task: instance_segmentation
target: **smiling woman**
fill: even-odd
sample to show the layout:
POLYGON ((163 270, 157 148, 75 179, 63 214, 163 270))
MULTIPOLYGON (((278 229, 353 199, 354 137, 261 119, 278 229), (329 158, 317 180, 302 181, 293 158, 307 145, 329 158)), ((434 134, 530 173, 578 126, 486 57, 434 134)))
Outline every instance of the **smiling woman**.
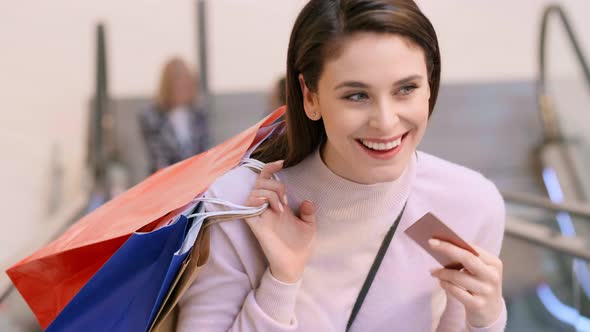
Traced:
POLYGON ((306 84, 302 73, 299 78, 304 96, 304 106, 307 112, 315 112, 322 118, 328 139, 323 146, 322 156, 325 163, 336 174, 351 181, 367 184, 395 180, 401 175, 425 131, 429 113, 430 87, 428 83, 428 71, 423 50, 407 38, 393 34, 378 34, 366 32, 358 32, 351 36, 341 47, 340 56, 326 63, 317 85, 317 93, 312 91, 306 84))
POLYGON ((433 27, 412 0, 310 0, 300 13, 292 29, 287 60, 287 113, 284 127, 254 152, 253 156, 267 163, 260 175, 240 166, 226 174, 210 188, 208 195, 248 206, 270 203, 270 208, 258 217, 217 224, 211 227, 211 256, 198 278, 181 300, 179 331, 199 329, 211 331, 463 331, 503 331, 506 321, 506 310, 501 291, 502 263, 497 257, 501 246, 505 221, 503 201, 495 186, 478 173, 427 154, 417 151, 437 99, 441 71, 438 41, 433 27), (477 251, 478 255, 439 239, 430 240, 431 251, 465 267, 461 271, 441 267, 431 256, 403 232, 428 213, 433 213, 477 251))

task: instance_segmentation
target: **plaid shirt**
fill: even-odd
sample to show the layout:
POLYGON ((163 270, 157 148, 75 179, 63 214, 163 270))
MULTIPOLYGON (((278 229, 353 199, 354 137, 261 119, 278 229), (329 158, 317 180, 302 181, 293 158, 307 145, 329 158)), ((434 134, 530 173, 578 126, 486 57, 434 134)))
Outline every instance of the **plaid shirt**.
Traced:
POLYGON ((204 151, 208 148, 209 140, 209 132, 208 119, 205 110, 196 107, 192 107, 190 113, 190 117, 191 137, 188 145, 181 146, 176 134, 173 126, 167 114, 154 105, 151 105, 146 109, 139 113, 139 121, 141 129, 146 145, 148 154, 151 173, 204 151))

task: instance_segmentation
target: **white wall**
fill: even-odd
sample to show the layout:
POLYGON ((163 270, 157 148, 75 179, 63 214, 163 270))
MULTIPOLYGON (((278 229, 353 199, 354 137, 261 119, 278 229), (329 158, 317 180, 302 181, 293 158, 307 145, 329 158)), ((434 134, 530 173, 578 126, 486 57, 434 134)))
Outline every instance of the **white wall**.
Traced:
MULTIPOLYGON (((507 0, 485 1, 461 0, 417 0, 418 4, 431 20, 438 34, 442 52, 443 68, 443 78, 446 82, 526 79, 533 79, 537 73, 536 61, 538 33, 542 8, 552 0, 507 0)), ((302 0, 210 0, 211 58, 211 87, 215 92, 259 90, 268 88, 269 84, 284 70, 289 33, 298 11, 306 1, 302 0)), ((586 17, 590 10, 590 0, 563 0, 557 2, 564 5, 572 20, 587 54, 590 54, 590 22, 586 17)))
POLYGON ((285 68, 289 37, 292 26, 299 11, 307 1, 301 0, 216 0, 208 2, 209 49, 208 56, 210 64, 210 84, 213 92, 263 91, 269 89, 274 81, 284 72, 285 68))
MULTIPOLYGON (((0 224, 0 268, 17 259, 19 248, 43 228, 48 188, 50 152, 53 145, 59 147, 65 174, 64 199, 69 200, 78 194, 82 178, 86 123, 85 118, 94 83, 94 24, 101 19, 107 24, 111 91, 114 96, 150 95, 155 87, 160 64, 169 56, 178 54, 196 63, 195 1, 191 0, 118 0, 86 1, 61 0, 43 1, 24 0, 20 1, 0 1, 0 110, 2 117, 0 124, 0 204, 3 214, 0 224)), ((541 9, 549 0, 507 0, 485 1, 463 0, 418 0, 419 4, 431 19, 438 32, 443 54, 443 78, 445 82, 532 79, 536 76, 536 45, 541 9)), ((215 93, 266 90, 283 71, 289 34, 294 18, 306 0, 209 0, 210 80, 215 93)), ((572 19, 586 52, 590 56, 590 21, 585 17, 590 11, 590 0, 562 0, 572 19)))

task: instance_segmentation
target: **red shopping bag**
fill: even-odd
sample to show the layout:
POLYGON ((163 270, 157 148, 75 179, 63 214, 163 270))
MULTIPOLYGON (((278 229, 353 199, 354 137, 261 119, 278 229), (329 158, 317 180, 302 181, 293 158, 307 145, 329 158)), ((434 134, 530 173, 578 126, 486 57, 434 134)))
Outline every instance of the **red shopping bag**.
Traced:
POLYGON ((227 141, 207 151, 173 165, 158 172, 81 219, 73 225, 59 238, 13 266, 6 271, 15 286, 33 311, 42 327, 46 328, 77 293, 130 236, 138 230, 149 231, 162 221, 168 213, 183 207, 194 198, 205 191, 216 179, 237 165, 249 149, 258 144, 267 134, 269 126, 286 112, 283 106, 257 124, 227 141))

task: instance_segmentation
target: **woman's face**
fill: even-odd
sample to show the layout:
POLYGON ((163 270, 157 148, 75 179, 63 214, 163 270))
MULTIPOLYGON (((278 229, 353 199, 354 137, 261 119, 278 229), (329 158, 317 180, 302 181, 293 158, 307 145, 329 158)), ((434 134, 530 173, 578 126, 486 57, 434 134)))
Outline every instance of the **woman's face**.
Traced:
POLYGON ((391 34, 359 33, 347 40, 337 57, 326 62, 315 92, 311 92, 299 77, 304 89, 304 101, 306 113, 312 120, 323 119, 328 139, 322 149, 322 157, 327 166, 336 174, 354 182, 368 184, 396 180, 402 174, 425 132, 428 118, 430 91, 424 53, 421 48, 403 37, 391 34))
POLYGON ((190 104, 194 102, 195 87, 193 78, 186 68, 179 68, 174 74, 171 87, 172 89, 172 94, 173 102, 174 106, 185 106, 190 104))

